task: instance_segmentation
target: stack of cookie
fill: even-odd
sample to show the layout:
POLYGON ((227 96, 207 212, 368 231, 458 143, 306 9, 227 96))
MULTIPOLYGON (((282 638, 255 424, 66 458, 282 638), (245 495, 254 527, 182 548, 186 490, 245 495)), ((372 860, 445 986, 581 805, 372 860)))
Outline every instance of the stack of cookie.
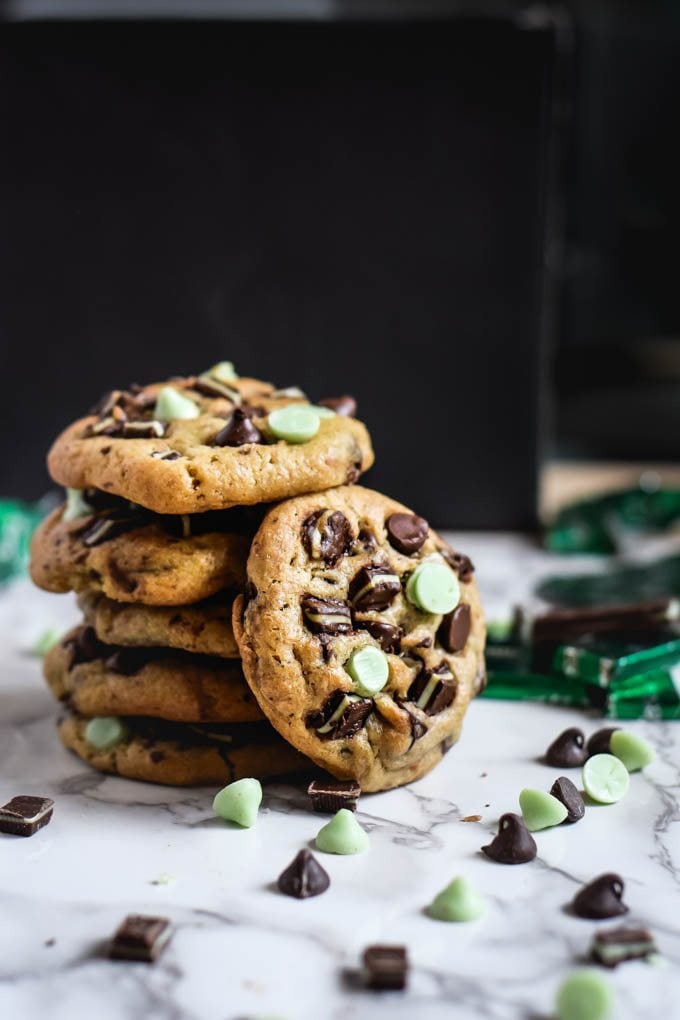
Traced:
POLYGON ((453 552, 424 520, 388 498, 353 484, 374 460, 370 440, 350 398, 329 398, 314 407, 298 389, 277 390, 268 383, 237 377, 230 363, 221 363, 201 375, 107 394, 89 415, 69 427, 54 443, 48 462, 53 479, 67 488, 67 501, 41 525, 33 541, 31 573, 36 585, 54 592, 77 591, 84 620, 47 654, 44 671, 50 688, 67 709, 59 730, 62 742, 98 769, 133 778, 172 784, 219 784, 246 776, 268 777, 299 771, 314 762, 341 779, 357 779, 366 792, 410 782, 430 769, 456 739, 467 704, 483 680, 484 625, 468 558, 453 552))

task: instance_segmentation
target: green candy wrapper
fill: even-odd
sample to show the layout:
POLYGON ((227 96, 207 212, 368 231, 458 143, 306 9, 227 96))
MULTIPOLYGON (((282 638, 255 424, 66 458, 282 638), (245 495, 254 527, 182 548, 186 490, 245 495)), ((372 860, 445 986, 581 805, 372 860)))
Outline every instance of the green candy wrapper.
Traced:
POLYGON ((17 500, 0 500, 0 583, 25 574, 28 568, 31 535, 44 516, 45 508, 38 504, 30 504, 17 500))
POLYGON ((680 637, 666 634, 662 639, 658 636, 653 644, 649 642, 597 637, 558 647, 552 661, 553 672, 576 678, 603 687, 618 688, 622 681, 649 671, 680 665, 680 637))
POLYGON ((615 552, 617 548, 616 533, 621 530, 647 532, 665 530, 674 524, 680 517, 680 490, 669 489, 647 492, 640 488, 634 488, 613 493, 572 504, 559 512, 545 536, 545 547, 551 551, 561 553, 584 553, 607 554, 615 552))
POLYGON ((591 707, 590 686, 580 681, 559 676, 525 672, 499 671, 489 669, 487 673, 487 686, 479 697, 499 700, 532 701, 576 707, 591 707))

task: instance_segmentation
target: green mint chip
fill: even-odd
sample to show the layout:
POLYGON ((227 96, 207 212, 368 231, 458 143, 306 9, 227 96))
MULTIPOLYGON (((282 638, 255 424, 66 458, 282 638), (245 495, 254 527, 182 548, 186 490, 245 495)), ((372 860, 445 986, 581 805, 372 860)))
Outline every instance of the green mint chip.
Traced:
POLYGON ((519 799, 520 807, 525 824, 529 831, 537 831, 561 824, 567 817, 568 811, 565 805, 551 794, 535 789, 525 788, 520 792, 519 799))
POLYGON ((228 821, 232 821, 244 828, 252 827, 256 820, 262 799, 262 788, 260 782, 253 778, 244 778, 230 784, 217 793, 213 801, 213 809, 216 815, 228 821))
POLYGON ((239 377, 235 371, 234 364, 230 361, 220 361, 209 369, 207 375, 222 383, 227 383, 238 380, 239 377))
POLYGON ((369 839, 367 834, 356 819, 354 813, 345 808, 341 808, 331 820, 319 830, 316 839, 316 846, 321 852, 343 855, 350 855, 360 853, 368 849, 369 845, 369 839))
POLYGON ((594 801, 605 804, 617 803, 628 791, 629 785, 629 775, 625 765, 619 758, 611 754, 595 754, 584 764, 582 772, 582 780, 585 791, 594 801))
POLYGON ((332 418, 337 416, 335 411, 328 407, 316 405, 310 405, 310 409, 314 411, 320 419, 327 419, 332 418))
POLYGON ((596 970, 585 969, 576 972, 566 979, 559 987, 556 998, 556 1011, 558 1020, 603 1020, 610 1015, 613 1003, 613 994, 610 986, 596 970))
POLYGON ((352 679, 357 693, 366 697, 372 697, 383 689, 389 678, 389 665, 386 655, 379 649, 374 646, 366 646, 353 652, 343 667, 352 679))
POLYGON ((89 744, 100 750, 107 750, 125 741, 128 735, 128 731, 124 722, 119 717, 96 717, 89 720, 85 729, 85 738, 89 744))
POLYGON ((444 615, 452 611, 460 601, 460 588, 457 576, 448 566, 441 562, 426 561, 420 564, 409 577, 406 588, 406 595, 409 601, 418 608, 428 613, 444 615))
POLYGON ((162 389, 158 395, 154 411, 154 418, 166 424, 176 420, 185 420, 197 418, 200 414, 200 410, 196 403, 173 387, 167 386, 162 389))
POLYGON ((612 754, 621 760, 628 772, 633 772, 642 769, 651 763, 655 758, 655 751, 647 741, 628 730, 621 729, 612 733, 610 740, 610 749, 612 754))
POLYGON ((304 443, 314 437, 320 428, 320 419, 315 409, 308 405, 292 404, 271 412, 268 417, 268 426, 275 437, 292 444, 304 443))
POLYGON ((483 898, 465 877, 459 876, 443 889, 435 898, 427 909, 427 913, 435 919, 448 922, 469 922, 479 920, 486 913, 486 906, 483 898))
POLYGON ((62 521, 69 522, 84 516, 90 515, 93 511, 91 506, 87 503, 84 497, 84 491, 79 489, 66 488, 66 504, 62 516, 62 521))

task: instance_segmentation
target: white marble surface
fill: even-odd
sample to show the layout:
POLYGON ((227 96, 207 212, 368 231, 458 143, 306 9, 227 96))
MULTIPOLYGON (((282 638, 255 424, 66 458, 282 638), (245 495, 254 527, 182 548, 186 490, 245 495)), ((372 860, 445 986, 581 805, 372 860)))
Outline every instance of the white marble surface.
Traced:
MULTIPOLYGON (((271 883, 299 849, 312 841, 323 819, 310 813, 299 789, 269 786, 259 821, 252 830, 235 830, 212 817, 210 790, 176 791, 99 776, 58 746, 54 730, 55 709, 40 680, 39 662, 24 651, 47 625, 67 625, 76 615, 71 598, 41 595, 22 582, 0 595, 0 803, 19 792, 51 795, 57 803, 52 823, 29 840, 0 835, 0 1018, 60 1020, 233 1020, 240 1017, 281 1017, 293 1020, 377 1017, 537 1020, 551 1016, 555 988, 586 952, 598 924, 566 915, 563 909, 581 883, 608 869, 622 873, 632 921, 650 926, 665 958, 663 967, 630 962, 608 975, 616 992, 616 1019, 680 1017, 680 754, 680 723, 635 725, 657 748, 658 760, 642 774, 633 775, 629 796, 617 806, 590 808, 580 824, 537 834, 539 857, 528 865, 509 867, 489 862, 478 850, 495 832, 500 813, 517 809, 517 792, 525 785, 548 788, 556 774, 536 760, 550 740, 568 724, 594 729, 599 721, 565 709, 485 701, 471 706, 461 740, 436 771, 410 788, 361 799, 358 818, 370 833, 370 852, 346 859, 319 855, 333 882, 328 893, 300 902, 280 895, 271 883), (156 965, 111 963, 102 957, 102 943, 128 911, 168 915, 177 927, 172 943, 156 965), (351 981, 362 947, 375 941, 407 944, 413 969, 407 993, 368 993, 351 981), (424 916, 422 907, 457 874, 466 874, 488 899, 488 917, 471 925, 446 925, 424 916), (461 821, 481 813, 482 822, 461 821)), ((464 536, 458 546, 473 555, 490 616, 525 596, 538 574, 568 564, 544 557, 526 542, 502 536, 464 536)))

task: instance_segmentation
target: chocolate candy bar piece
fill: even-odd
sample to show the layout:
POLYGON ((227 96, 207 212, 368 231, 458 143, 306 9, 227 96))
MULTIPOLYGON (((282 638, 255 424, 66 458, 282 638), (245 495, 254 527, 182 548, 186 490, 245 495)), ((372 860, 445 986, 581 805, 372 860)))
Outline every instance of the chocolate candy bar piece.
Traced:
POLYGON ((672 598, 622 605, 611 605, 591 606, 574 609, 555 610, 533 618, 526 616, 518 621, 518 628, 524 640, 533 642, 554 641, 561 643, 582 635, 623 631, 628 633, 659 629, 677 623, 680 619, 680 600, 672 598))
POLYGON ((154 962, 166 946, 172 934, 172 925, 167 918, 152 917, 140 915, 129 915, 120 925, 109 946, 109 956, 112 959, 147 962, 154 962))
POLYGON ((334 814, 343 807, 352 811, 356 811, 357 803, 361 790, 360 785, 355 781, 335 781, 315 780, 310 783, 307 790, 314 812, 334 814))
POLYGON ((591 949, 591 954, 593 959, 604 966, 612 968, 623 962, 636 959, 645 959, 657 952, 653 938, 647 930, 623 927, 597 933, 594 938, 591 949))
POLYGON ((0 809, 0 832, 14 835, 31 836, 50 822, 53 811, 54 801, 49 798, 24 795, 17 795, 0 809))
POLYGON ((408 961, 406 948, 401 946, 373 945, 366 948, 363 955, 363 962, 366 986, 375 990, 402 990, 406 987, 408 971, 408 961))

